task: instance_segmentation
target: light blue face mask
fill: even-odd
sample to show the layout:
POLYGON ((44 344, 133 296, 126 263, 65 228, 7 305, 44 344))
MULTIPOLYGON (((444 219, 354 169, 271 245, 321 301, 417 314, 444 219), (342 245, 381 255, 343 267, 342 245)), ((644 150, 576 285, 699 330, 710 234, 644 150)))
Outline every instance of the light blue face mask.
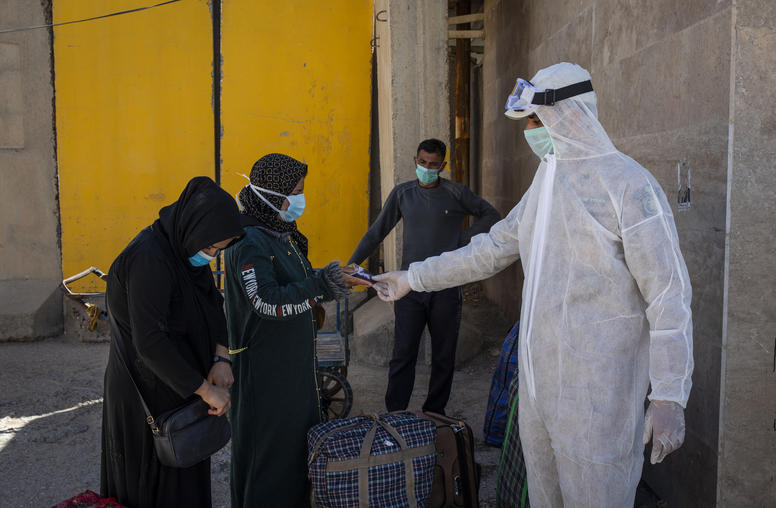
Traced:
POLYGON ((425 185, 429 185, 435 183, 438 179, 439 170, 434 170, 425 168, 418 164, 416 167, 416 174, 418 179, 421 183, 425 185))
POLYGON ((204 266, 210 263, 215 257, 208 255, 201 250, 189 258, 190 265, 197 267, 204 266))
POLYGON ((294 195, 285 196, 289 202, 289 206, 287 210, 282 210, 278 212, 282 220, 286 222, 292 222, 298 219, 304 212, 306 204, 304 194, 298 194, 294 195))
POLYGON ((524 130, 524 135, 532 151, 540 158, 542 158, 549 153, 553 153, 554 149, 551 138, 545 126, 536 128, 524 130))
MULTIPOLYGON (((246 185, 263 201, 271 208, 276 211, 284 222, 292 222, 298 219, 304 212, 306 204, 304 194, 286 195, 256 186, 252 184, 246 185), (276 207, 266 198, 261 194, 262 192, 283 197, 289 201, 289 208, 286 210, 281 210, 276 207)), ((247 179, 250 180, 248 176, 240 174, 247 179)))

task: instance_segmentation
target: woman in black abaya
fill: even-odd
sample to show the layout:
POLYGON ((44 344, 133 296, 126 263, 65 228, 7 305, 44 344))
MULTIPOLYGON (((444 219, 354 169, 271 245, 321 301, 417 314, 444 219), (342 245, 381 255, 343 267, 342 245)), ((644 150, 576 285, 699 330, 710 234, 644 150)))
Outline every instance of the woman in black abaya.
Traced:
MULTIPOLYGON (((233 198, 207 177, 196 177, 189 182, 178 201, 160 210, 158 220, 140 232, 115 260, 109 271, 106 296, 109 308, 124 341, 130 371, 152 414, 157 415, 174 408, 195 397, 200 397, 211 406, 211 414, 223 415, 230 407, 229 388, 233 382, 228 354, 226 323, 222 308, 223 299, 214 284, 208 261, 243 235, 238 209, 233 198)), ((209 459, 189 468, 175 468, 161 465, 156 458, 152 437, 143 408, 115 346, 111 344, 105 376, 101 465, 101 496, 115 498, 131 508, 158 506, 211 506, 209 459)))

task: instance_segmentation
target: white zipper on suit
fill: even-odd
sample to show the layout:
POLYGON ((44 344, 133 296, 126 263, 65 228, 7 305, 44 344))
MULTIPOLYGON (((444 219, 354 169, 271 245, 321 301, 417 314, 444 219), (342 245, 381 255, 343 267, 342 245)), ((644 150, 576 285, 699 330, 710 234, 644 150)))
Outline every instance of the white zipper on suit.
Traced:
POLYGON ((542 269, 547 230, 549 225, 550 213, 552 207, 554 178, 556 167, 555 155, 549 154, 545 156, 546 168, 538 199, 533 234, 530 249, 528 269, 525 279, 526 286, 524 295, 525 315, 521 317, 521 355, 524 359, 526 381, 531 398, 536 401, 536 394, 533 363, 531 351, 531 338, 533 322, 533 317, 542 269))

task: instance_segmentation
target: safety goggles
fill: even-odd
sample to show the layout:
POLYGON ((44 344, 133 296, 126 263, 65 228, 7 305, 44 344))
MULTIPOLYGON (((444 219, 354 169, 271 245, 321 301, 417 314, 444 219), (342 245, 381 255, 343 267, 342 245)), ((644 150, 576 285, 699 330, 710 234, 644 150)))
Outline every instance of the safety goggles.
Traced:
POLYGON ((553 106, 556 102, 589 92, 593 91, 592 82, 588 80, 576 83, 557 89, 548 89, 541 91, 528 81, 518 78, 514 88, 508 97, 505 106, 506 110, 520 112, 532 110, 538 105, 553 106))

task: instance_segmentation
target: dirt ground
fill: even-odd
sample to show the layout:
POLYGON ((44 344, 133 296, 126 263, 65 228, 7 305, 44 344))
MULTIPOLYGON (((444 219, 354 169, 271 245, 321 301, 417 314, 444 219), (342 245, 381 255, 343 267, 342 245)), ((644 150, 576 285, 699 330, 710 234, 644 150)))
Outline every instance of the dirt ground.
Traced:
MULTIPOLYGON (((0 507, 48 507, 87 489, 99 491, 99 463, 103 376, 108 350, 108 343, 83 343, 64 336, 39 342, 15 343, 0 343, 0 507)), ((466 420, 471 425, 477 442, 476 459, 482 466, 481 500, 483 508, 495 506, 495 484, 499 450, 482 444, 482 428, 492 374, 497 363, 501 343, 511 324, 489 315, 482 327, 485 346, 479 355, 456 371, 447 414, 466 420)), ((383 397, 387 382, 387 368, 351 363, 347 376, 354 392, 354 403, 350 414, 384 412, 383 397)), ((212 461, 213 507, 229 507, 228 475, 230 450, 228 446, 215 455, 212 461)), ((419 362, 415 388, 410 408, 418 408, 422 405, 428 382, 429 368, 419 362)))
MULTIPOLYGON (((90 331, 75 333, 71 322, 68 335, 38 342, 0 343, 0 508, 48 507, 87 489, 99 492, 100 434, 104 369, 107 361, 108 346, 107 342, 80 342, 75 336, 88 340, 90 331)), ((481 352, 456 370, 447 414, 465 420, 472 428, 476 442, 475 457, 482 467, 480 498, 482 508, 495 507, 497 469, 500 450, 483 444, 482 431, 491 379, 497 363, 504 337, 512 325, 482 300, 477 288, 466 288, 464 318, 471 321, 481 335, 483 343, 481 352)), ((350 362, 347 378, 355 395, 350 415, 385 412, 383 398, 387 383, 387 368, 350 362)), ((211 458, 213 507, 230 507, 229 476, 230 450, 228 445, 211 458)), ((420 360, 410 409, 420 408, 426 394, 430 368, 420 360)), ((642 508, 663 508, 667 506, 643 485, 638 489, 635 506, 642 508)))

